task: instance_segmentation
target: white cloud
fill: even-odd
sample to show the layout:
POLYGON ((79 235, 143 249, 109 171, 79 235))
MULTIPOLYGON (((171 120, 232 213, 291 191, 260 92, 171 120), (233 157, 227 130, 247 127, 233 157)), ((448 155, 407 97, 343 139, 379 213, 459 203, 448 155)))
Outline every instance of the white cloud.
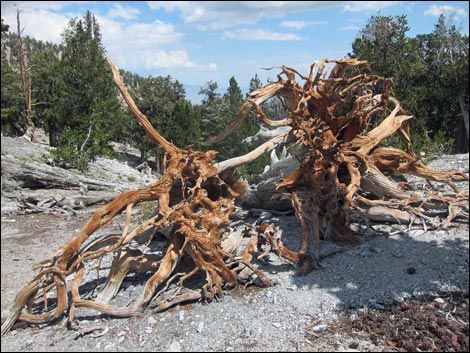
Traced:
POLYGON ((177 31, 174 25, 157 20, 150 23, 137 23, 127 24, 106 17, 96 16, 101 28, 103 43, 107 51, 107 54, 115 60, 118 66, 130 70, 136 70, 143 67, 150 68, 162 68, 175 67, 177 64, 181 66, 181 57, 186 57, 184 64, 189 66, 189 61, 186 53, 180 52, 180 64, 177 63, 178 51, 173 52, 172 56, 174 64, 170 66, 170 54, 165 55, 163 48, 177 46, 179 45, 183 34, 177 31), (156 62, 160 65, 151 64, 156 62))
POLYGON ((116 21, 102 16, 96 16, 98 22, 102 33, 103 42, 107 48, 110 46, 122 48, 124 50, 134 47, 134 48, 147 49, 154 48, 161 45, 178 43, 183 34, 177 31, 174 25, 157 20, 150 23, 134 23, 127 25, 125 23, 116 21))
POLYGON ((442 14, 446 16, 447 17, 455 17, 459 18, 462 17, 466 17, 468 14, 466 10, 465 9, 449 5, 433 5, 424 11, 424 15, 427 16, 433 16, 438 17, 442 14))
POLYGON ((16 12, 16 7, 27 11, 42 10, 54 11, 58 11, 69 5, 74 4, 83 4, 92 3, 95 1, 1 1, 2 18, 4 15, 4 11, 10 12, 11 11, 16 12))
POLYGON ((88 3, 93 3, 93 1, 1 1, 1 11, 4 22, 10 26, 10 31, 16 33, 17 29, 16 11, 20 8, 20 16, 21 26, 24 30, 23 34, 30 36, 38 40, 51 42, 58 44, 62 42, 61 34, 67 26, 70 20, 75 17, 80 17, 81 15, 77 13, 66 12, 65 8, 70 5, 77 4, 84 5, 88 3))
POLYGON ((327 24, 327 22, 323 21, 284 21, 280 23, 280 26, 285 27, 291 28, 296 30, 300 30, 305 27, 307 26, 316 25, 327 24))
POLYGON ((303 38, 294 34, 282 33, 275 32, 258 29, 253 30, 249 29, 238 29, 240 30, 227 31, 223 33, 223 39, 251 40, 257 41, 260 40, 270 40, 274 41, 295 40, 302 40, 303 38))
MULTIPOLYGON (((51 12, 43 9, 32 10, 31 8, 22 8, 20 14, 21 27, 24 35, 28 35, 38 40, 46 41, 58 44, 62 42, 61 34, 66 27, 70 19, 68 16, 51 12), (49 20, 44 21, 44 17, 49 20)), ((5 23, 10 26, 10 32, 17 33, 17 28, 16 9, 12 9, 12 11, 4 11, 2 1, 2 17, 5 23)))
POLYGON ((174 50, 168 52, 164 50, 160 50, 156 51, 150 51, 146 53, 146 61, 145 66, 147 69, 162 68, 188 68, 195 69, 199 71, 214 71, 217 69, 217 65, 213 63, 206 65, 195 64, 189 60, 188 55, 184 50, 174 50))
POLYGON ((401 3, 401 1, 347 1, 346 4, 343 4, 342 7, 344 11, 355 12, 373 12, 401 3))
MULTIPOLYGON (((401 1, 147 1, 149 7, 154 10, 162 8, 167 12, 178 11, 185 22, 197 24, 199 29, 219 29, 242 24, 256 24, 261 17, 281 17, 287 14, 308 11, 316 11, 331 8, 338 8, 339 11, 358 12, 365 12, 370 13, 401 3, 401 1)), ((302 21, 291 21, 290 28, 300 29, 308 23, 303 24, 302 21)), ((309 24, 319 24, 317 21, 309 24)))
MULTIPOLYGON (((158 68, 189 68, 195 71, 217 71, 216 63, 200 64, 191 61, 187 52, 181 49, 171 50, 176 47, 181 47, 181 40, 183 33, 179 32, 174 25, 157 20, 150 23, 133 22, 128 24, 123 18, 127 20, 135 18, 140 12, 137 8, 114 3, 106 15, 95 13, 94 14, 100 26, 103 44, 106 49, 106 55, 111 56, 119 67, 128 70, 134 71, 144 67, 153 69, 158 68)), ((61 34, 67 27, 70 20, 75 17, 82 18, 84 13, 73 13, 67 12, 67 6, 74 2, 60 1, 54 1, 34 2, 1 2, 2 16, 6 24, 10 25, 10 30, 16 32, 16 10, 18 6, 21 10, 20 17, 24 33, 37 39, 58 44, 62 42, 61 34)), ((78 2, 82 5, 87 2, 78 2)))
POLYGON ((127 6, 123 6, 119 4, 114 4, 113 8, 108 12, 108 16, 112 18, 121 18, 129 20, 132 19, 136 18, 140 13, 139 9, 133 7, 127 6))
POLYGON ((318 10, 338 6, 347 2, 341 1, 238 1, 148 1, 149 8, 156 10, 163 8, 166 12, 179 11, 184 21, 188 23, 194 23, 205 24, 198 27, 204 29, 208 28, 219 29, 241 24, 253 24, 263 17, 280 17, 288 13, 318 10))
POLYGON ((357 26, 351 25, 347 25, 349 26, 344 26, 339 28, 340 31, 359 31, 361 28, 357 26))

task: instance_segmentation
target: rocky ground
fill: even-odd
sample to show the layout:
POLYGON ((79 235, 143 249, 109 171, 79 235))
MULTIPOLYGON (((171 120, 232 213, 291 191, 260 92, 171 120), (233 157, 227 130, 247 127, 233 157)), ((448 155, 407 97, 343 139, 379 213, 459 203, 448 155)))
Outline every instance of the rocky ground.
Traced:
MULTIPOLYGON (((268 261, 258 262, 257 266, 268 274, 275 284, 269 288, 248 287, 229 290, 217 301, 185 305, 143 318, 117 319, 78 309, 72 328, 63 327, 62 322, 42 327, 25 327, 18 325, 1 340, 1 351, 290 351, 469 351, 469 221, 462 221, 450 229, 425 231, 418 225, 411 227, 393 224, 374 224, 370 230, 361 223, 350 224, 360 233, 362 245, 322 259, 322 267, 302 277, 295 276, 295 269, 271 255, 268 261)), ((49 254, 75 234, 99 206, 88 207, 78 211, 76 216, 53 213, 19 214, 16 201, 4 197, 2 189, 1 239, 1 305, 3 322, 19 290, 33 278, 31 265, 49 254)), ((238 215, 250 223, 261 217, 283 228, 283 240, 288 247, 296 249, 302 233, 294 216, 284 216, 240 210, 238 215)), ((444 156, 430 163, 437 169, 458 169, 468 172, 468 155, 444 156)), ((116 300, 125 302, 135 299, 142 287, 130 281, 118 295, 116 300)), ((54 194, 78 191, 49 189, 35 192, 54 194)), ((335 246, 323 240, 322 250, 335 246)), ((2 164, 7 150, 2 139, 2 164)), ((460 183, 460 187, 468 189, 468 183, 460 183)), ((119 217, 113 225, 118 227, 119 217)))

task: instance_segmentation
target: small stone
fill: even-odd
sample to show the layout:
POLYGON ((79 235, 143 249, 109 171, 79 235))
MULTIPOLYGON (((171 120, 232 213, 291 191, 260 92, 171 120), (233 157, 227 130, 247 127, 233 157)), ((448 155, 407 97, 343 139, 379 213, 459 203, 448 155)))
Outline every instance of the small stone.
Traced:
POLYGON ((157 320, 151 316, 150 316, 147 321, 148 321, 148 324, 151 325, 155 325, 157 322, 157 320))
POLYGON ((359 342, 355 341, 352 342, 347 346, 352 349, 357 349, 359 345, 359 342))
POLYGON ((370 305, 374 308, 378 310, 385 310, 385 306, 381 304, 374 302, 370 303, 370 305))
POLYGON ((273 217, 272 213, 264 211, 264 212, 261 213, 260 218, 264 220, 265 220, 269 219, 273 217))
POLYGON ((280 328, 282 325, 280 323, 274 322, 276 323, 272 323, 272 326, 277 327, 275 328, 280 328))
POLYGON ((445 302, 442 298, 438 297, 434 299, 434 302, 436 302, 440 304, 444 304, 445 302))
POLYGON ((408 274, 415 274, 416 272, 416 268, 414 267, 408 267, 406 271, 408 274))
POLYGON ((197 329, 198 334, 199 333, 202 333, 204 326, 204 322, 199 322, 197 329))
POLYGON ((425 232, 424 230, 413 230, 409 232, 410 236, 416 237, 414 236, 420 236, 426 233, 425 232))
POLYGON ((322 332, 326 330, 328 327, 328 325, 322 324, 324 325, 319 325, 312 327, 312 329, 311 330, 316 333, 322 332))
POLYGON ((240 336, 243 338, 247 338, 251 335, 251 331, 248 329, 244 328, 241 333, 240 336))
POLYGON ((167 347, 166 351, 169 352, 181 352, 182 350, 182 348, 179 342, 178 341, 174 341, 167 347))

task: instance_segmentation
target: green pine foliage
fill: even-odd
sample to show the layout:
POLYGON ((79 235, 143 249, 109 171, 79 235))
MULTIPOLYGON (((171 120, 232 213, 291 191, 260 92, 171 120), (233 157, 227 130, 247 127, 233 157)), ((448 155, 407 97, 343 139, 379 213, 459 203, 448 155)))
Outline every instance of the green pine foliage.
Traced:
POLYGON ((113 133, 114 125, 120 125, 124 119, 124 115, 120 107, 110 70, 105 59, 105 52, 102 46, 100 29, 95 17, 88 11, 83 19, 73 18, 63 33, 64 47, 59 68, 61 78, 58 82, 58 96, 55 105, 55 112, 57 119, 58 148, 52 152, 53 157, 64 160, 64 163, 81 170, 85 170, 89 162, 101 155, 112 155, 113 151, 109 143, 116 137, 113 133))
MULTIPOLYGON (((86 170, 90 161, 101 155, 112 156, 111 140, 139 148, 142 161, 148 161, 157 173, 162 173, 164 156, 150 143, 143 130, 124 103, 113 82, 110 70, 105 60, 106 53, 101 41, 100 27, 95 17, 88 11, 84 17, 71 20, 63 32, 63 41, 60 45, 39 41, 29 37, 23 37, 27 63, 31 70, 33 117, 34 124, 48 132, 53 158, 58 165, 86 170)), ((401 103, 415 118, 410 121, 415 149, 430 154, 468 151, 468 142, 462 122, 461 98, 468 104, 468 51, 469 47, 468 36, 463 35, 443 17, 439 19, 433 32, 412 37, 407 36, 409 29, 406 16, 372 16, 353 42, 350 56, 369 61, 374 73, 392 78, 395 85, 395 95, 401 103)), ((121 77, 141 110, 160 133, 179 147, 200 150, 216 149, 219 161, 245 154, 254 147, 241 142, 247 137, 253 135, 259 130, 259 122, 253 114, 249 115, 241 127, 216 145, 207 144, 208 140, 219 133, 231 122, 246 99, 234 76, 229 79, 227 92, 218 93, 218 83, 210 81, 201 88, 202 104, 193 105, 188 101, 182 84, 170 76, 143 77, 121 69, 121 77)), ((17 37, 2 20, 1 123, 2 135, 22 136, 25 126, 25 112, 21 96, 18 57, 17 37)), ((269 160, 269 156, 264 156, 236 170, 250 182, 256 182, 269 160)), ((262 108, 271 120, 283 119, 287 115, 282 100, 274 98, 263 103, 262 108)), ((249 83, 250 92, 264 85, 256 74, 249 83)), ((394 137, 383 143, 404 149, 404 142, 394 137)))
MULTIPOLYGON (((459 33, 453 25, 449 23, 441 15, 432 33, 411 37, 405 36, 409 29, 406 16, 372 16, 352 45, 353 52, 349 56, 369 61, 373 72, 379 75, 392 78, 395 86, 395 94, 402 106, 415 117, 411 121, 411 131, 415 149, 432 155, 453 152, 461 153, 468 152, 468 138, 465 134, 459 97, 464 97, 468 103, 468 88, 469 84, 468 59, 469 44, 468 37, 459 33)), ((383 142, 403 149, 404 143, 394 137, 383 142)))
POLYGON ((9 66, 7 60, 2 54, 1 63, 1 133, 8 136, 14 136, 23 135, 26 122, 23 112, 23 107, 22 94, 19 82, 20 81, 19 72, 12 69, 10 65, 9 66))

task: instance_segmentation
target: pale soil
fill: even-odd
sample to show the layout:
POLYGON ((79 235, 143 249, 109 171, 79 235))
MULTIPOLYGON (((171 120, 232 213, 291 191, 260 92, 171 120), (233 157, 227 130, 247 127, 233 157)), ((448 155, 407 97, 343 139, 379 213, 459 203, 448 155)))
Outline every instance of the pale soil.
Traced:
MULTIPOLYGON (((271 263, 257 263, 277 284, 268 288, 247 287, 231 290, 218 300, 210 303, 195 303, 143 318, 119 319, 106 317, 96 313, 77 310, 76 317, 71 330, 63 327, 60 322, 50 326, 17 328, 1 338, 1 351, 242 351, 369 351, 400 350, 386 345, 386 338, 372 337, 369 333, 352 329, 353 325, 341 318, 354 319, 365 313, 426 296, 446 299, 450 293, 463 293, 464 300, 458 303, 468 309, 469 271, 469 226, 467 220, 450 229, 425 232, 417 226, 374 225, 374 232, 368 232, 359 224, 351 225, 361 232, 362 245, 323 259, 321 268, 303 277, 296 277, 292 266, 282 263, 274 256, 270 257, 271 263)), ((1 212, 1 299, 2 321, 6 316, 19 290, 33 278, 32 264, 45 257, 75 234, 99 205, 81 211, 72 217, 56 214, 19 215, 14 212, 1 212)), ((289 248, 296 249, 302 233, 293 215, 269 218, 284 230, 283 240, 289 248)), ((468 155, 444 157, 439 167, 443 169, 457 168, 468 172, 468 155)), ((136 284, 130 283, 117 295, 124 302, 134 299, 141 288, 136 284)), ((245 212, 246 219, 249 223, 255 220, 245 212)), ((50 195, 61 190, 46 190, 50 195)), ((461 187, 468 189, 468 183, 462 183, 461 187)), ((117 227, 119 216, 111 227, 117 227)), ((332 246, 326 242, 322 242, 322 247, 332 246)), ((466 334, 468 342, 468 315, 466 334)))

